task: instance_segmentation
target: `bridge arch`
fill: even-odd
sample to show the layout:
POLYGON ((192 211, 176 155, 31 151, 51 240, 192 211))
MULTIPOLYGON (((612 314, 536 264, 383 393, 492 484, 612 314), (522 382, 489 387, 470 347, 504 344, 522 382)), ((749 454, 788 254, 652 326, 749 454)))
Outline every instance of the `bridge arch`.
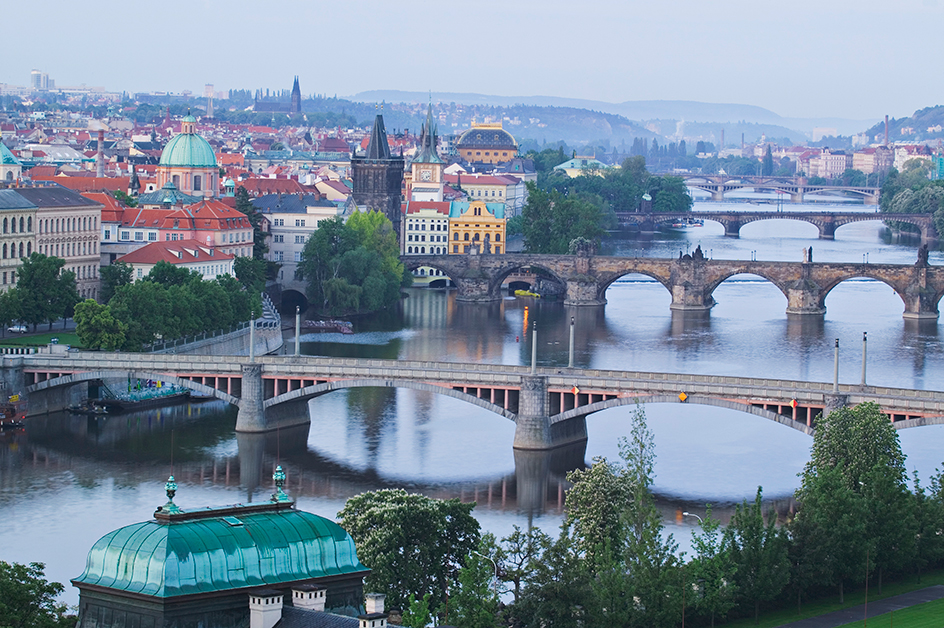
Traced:
POLYGON ((601 277, 598 284, 598 298, 605 301, 605 294, 609 287, 621 278, 631 275, 641 275, 653 279, 667 290, 671 300, 672 290, 669 277, 661 276, 657 273, 645 267, 639 268, 634 267, 621 270, 617 272, 607 274, 601 277))
POLYGON ((547 265, 532 261, 524 261, 523 263, 504 266, 500 271, 490 278, 488 289, 488 294, 493 297, 500 297, 502 284, 509 275, 526 268, 540 270, 556 282, 565 287, 567 283, 565 279, 561 277, 559 273, 553 270, 547 265))
POLYGON ((718 275, 709 282, 706 289, 706 298, 711 297, 716 289, 727 280, 739 275, 751 275, 765 280, 773 285, 780 290, 787 302, 789 302, 789 296, 787 290, 787 286, 780 281, 755 268, 741 267, 718 275))
POLYGON ((683 402, 675 395, 650 395, 634 397, 619 397, 579 407, 554 415, 549 418, 551 425, 588 415, 602 410, 629 405, 652 403, 681 403, 719 407, 752 414, 781 424, 811 436, 815 430, 801 422, 765 409, 755 407, 749 404, 736 402, 731 400, 699 395, 691 395, 683 402))
MULTIPOLYGON (((98 380, 113 379, 127 375, 128 370, 100 370, 74 373, 60 376, 36 383, 27 387, 25 392, 30 393, 39 392, 63 386, 98 380)), ((239 405, 239 398, 206 385, 172 375, 139 371, 134 371, 136 379, 148 379, 161 381, 185 388, 202 395, 211 396, 237 406, 239 405)))
MULTIPOLYGON (((821 287, 819 302, 820 307, 825 308, 825 301, 831 291, 841 284, 848 281, 858 279, 868 279, 880 282, 891 288, 894 292, 902 301, 907 310, 908 304, 904 294, 905 289, 893 283, 882 277, 879 273, 868 270, 868 265, 863 265, 861 269, 863 271, 833 279, 821 287)), ((935 300, 935 306, 940 299, 942 295, 936 295, 935 300)))
POLYGON ((517 418, 517 414, 498 405, 463 392, 448 387, 402 379, 391 378, 389 379, 355 379, 331 381, 290 391, 264 401, 263 405, 265 409, 284 403, 295 401, 303 401, 342 389, 372 387, 403 388, 439 394, 455 398, 488 410, 514 422, 517 418))

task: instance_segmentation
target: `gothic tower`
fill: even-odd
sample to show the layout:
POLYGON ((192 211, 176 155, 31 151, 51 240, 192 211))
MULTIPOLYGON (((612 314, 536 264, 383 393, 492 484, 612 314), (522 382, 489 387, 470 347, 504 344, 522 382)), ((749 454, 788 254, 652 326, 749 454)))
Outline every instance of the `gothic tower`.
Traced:
POLYGON ((390 151, 382 115, 378 114, 375 119, 366 155, 352 155, 351 164, 354 201, 362 211, 374 210, 383 212, 391 221, 399 242, 401 236, 401 190, 404 172, 404 160, 402 156, 393 156, 390 151))
POLYGON ((417 155, 412 162, 412 179, 410 195, 410 200, 443 202, 444 179, 443 174, 444 162, 437 154, 437 131, 433 121, 431 103, 428 109, 426 121, 421 130, 420 143, 417 155))
POLYGON ((294 80, 294 83, 291 95, 291 101, 290 114, 301 113, 301 96, 298 77, 296 76, 294 80))

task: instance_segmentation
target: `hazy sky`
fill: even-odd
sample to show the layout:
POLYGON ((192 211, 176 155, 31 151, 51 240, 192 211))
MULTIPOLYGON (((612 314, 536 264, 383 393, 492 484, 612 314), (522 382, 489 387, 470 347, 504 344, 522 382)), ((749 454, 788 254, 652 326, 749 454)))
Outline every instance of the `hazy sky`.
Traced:
POLYGON ((303 92, 345 96, 372 89, 469 92, 489 94, 563 96, 609 101, 664 99, 755 104, 789 117, 830 116, 876 120, 885 114, 902 117, 919 108, 944 103, 944 81, 940 81, 940 32, 944 16, 944 0, 719 0, 609 0, 476 0, 468 2, 412 0, 281 1, 277 0, 163 0, 157 2, 102 0, 4 0, 2 82, 26 86, 31 68, 43 70, 60 85, 101 85, 112 91, 202 91, 206 82, 217 88, 290 88, 293 75, 299 75, 303 92))

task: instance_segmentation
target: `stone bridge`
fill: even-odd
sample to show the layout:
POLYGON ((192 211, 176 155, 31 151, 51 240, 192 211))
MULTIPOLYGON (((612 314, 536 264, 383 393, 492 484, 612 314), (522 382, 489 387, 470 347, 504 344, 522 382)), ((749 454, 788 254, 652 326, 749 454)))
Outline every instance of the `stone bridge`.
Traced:
POLYGON ((672 213, 651 213, 617 212, 617 218, 621 227, 636 227, 643 233, 653 233, 660 223, 671 222, 693 218, 720 223, 724 228, 726 237, 739 237, 740 228, 749 223, 765 220, 793 220, 811 223, 817 227, 820 239, 834 240, 837 227, 856 222, 894 220, 913 225, 919 229, 922 242, 937 241, 939 237, 932 214, 891 214, 867 212, 806 212, 788 211, 782 212, 760 211, 743 211, 725 212, 703 211, 672 213))
POLYGON ((27 397, 30 416, 60 409, 42 401, 44 396, 72 389, 94 380, 129 377, 159 379, 238 405, 237 432, 260 433, 311 422, 305 401, 337 390, 360 387, 389 387, 421 390, 457 398, 490 411, 516 423, 514 448, 525 450, 545 450, 587 439, 586 416, 601 410, 639 403, 686 403, 723 407, 750 413, 811 435, 818 413, 846 404, 875 401, 899 428, 944 423, 944 392, 843 385, 836 391, 826 383, 720 376, 559 368, 534 368, 502 365, 289 356, 264 356, 252 362, 247 357, 181 356, 96 352, 75 352, 60 356, 40 354, 1 357, 4 390, 27 397))
POLYGON ((758 275, 778 287, 787 299, 787 315, 825 315, 825 297, 841 282, 855 278, 871 278, 889 285, 903 301, 905 319, 937 319, 938 303, 944 294, 944 267, 929 266, 923 259, 914 265, 708 260, 696 255, 677 259, 637 258, 602 256, 507 254, 502 255, 478 255, 410 256, 400 258, 408 269, 424 266, 440 269, 457 285, 459 301, 484 302, 502 299, 501 286, 508 276, 526 267, 549 277, 566 287, 565 305, 593 306, 606 304, 605 292, 613 282, 628 274, 639 274, 653 278, 664 286, 672 296, 671 310, 706 311, 715 304, 712 293, 725 280, 740 274, 758 275))
POLYGON ((790 196, 790 202, 801 203, 805 194, 835 191, 861 196, 866 205, 877 205, 880 198, 881 188, 872 186, 851 186, 810 184, 807 178, 801 177, 751 176, 723 175, 685 174, 680 176, 687 186, 710 193, 712 201, 723 201, 725 193, 742 189, 769 190, 790 196))

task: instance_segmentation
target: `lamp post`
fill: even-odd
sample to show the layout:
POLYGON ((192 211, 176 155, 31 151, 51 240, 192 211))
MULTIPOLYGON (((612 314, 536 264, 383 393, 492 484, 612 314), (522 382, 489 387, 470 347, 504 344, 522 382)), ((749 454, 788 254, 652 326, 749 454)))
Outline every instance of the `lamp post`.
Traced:
POLYGON ((699 515, 685 511, 685 512, 681 513, 685 516, 694 517, 698 519, 700 524, 703 525, 703 520, 699 515))
POLYGON ((575 318, 571 317, 570 323, 569 338, 569 353, 568 368, 573 368, 574 366, 575 323, 575 318))
POLYGON ((494 559, 475 550, 471 550, 471 553, 488 560, 491 562, 495 570, 494 579, 495 577, 495 582, 494 586, 496 601, 498 597, 499 581, 499 569, 497 563, 494 559))

